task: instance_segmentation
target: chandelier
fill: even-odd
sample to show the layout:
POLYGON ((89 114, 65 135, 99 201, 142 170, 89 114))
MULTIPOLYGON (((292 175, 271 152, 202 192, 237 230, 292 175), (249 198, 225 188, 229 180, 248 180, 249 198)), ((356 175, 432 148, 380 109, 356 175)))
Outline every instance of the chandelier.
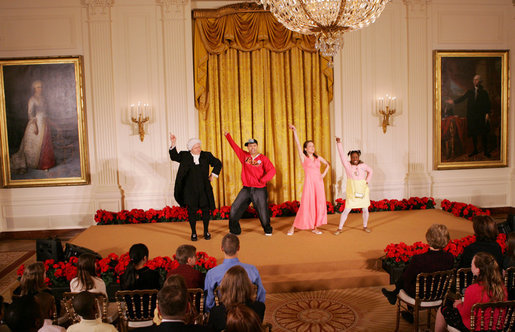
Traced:
POLYGON ((386 5, 391 0, 256 0, 256 2, 261 3, 265 9, 270 8, 270 12, 288 29, 299 33, 306 34, 315 35, 316 39, 315 47, 325 56, 335 56, 343 46, 343 34, 346 32, 360 29, 365 27, 372 23, 380 16, 386 5))

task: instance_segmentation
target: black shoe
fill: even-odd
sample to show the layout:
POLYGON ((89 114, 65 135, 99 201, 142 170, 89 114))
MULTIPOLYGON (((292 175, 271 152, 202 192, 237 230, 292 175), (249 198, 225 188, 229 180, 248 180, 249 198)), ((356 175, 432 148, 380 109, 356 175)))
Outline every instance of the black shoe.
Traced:
POLYGON ((404 311, 401 311, 401 315, 404 320, 411 324, 413 324, 414 320, 413 314, 411 312, 402 310, 404 311))
POLYGON ((470 157, 474 156, 478 154, 478 151, 474 151, 467 156, 470 157))
POLYGON ((204 239, 206 240, 210 240, 211 238, 211 234, 209 232, 205 232, 207 233, 204 233, 204 239))
POLYGON ((397 300, 397 296, 396 296, 395 292, 391 291, 389 291, 385 288, 381 288, 383 289, 381 290, 383 294, 388 300, 391 305, 393 305, 395 304, 397 300))
POLYGON ((192 234, 191 237, 191 241, 197 241, 197 234, 192 234))

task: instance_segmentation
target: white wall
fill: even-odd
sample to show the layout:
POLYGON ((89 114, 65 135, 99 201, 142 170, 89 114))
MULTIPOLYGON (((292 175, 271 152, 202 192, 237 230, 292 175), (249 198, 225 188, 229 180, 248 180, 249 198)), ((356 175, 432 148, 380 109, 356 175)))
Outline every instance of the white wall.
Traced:
MULTIPOLYGON (((123 208, 161 208, 167 204, 173 204, 173 181, 177 168, 168 159, 168 132, 178 135, 178 145, 184 147, 188 137, 198 135, 197 116, 193 100, 191 8, 219 7, 229 2, 173 0, 0 0, 0 58, 70 55, 84 55, 89 155, 92 182, 89 186, 0 189, 0 231, 69 228, 92 225, 95 211, 100 208, 116 210, 123 208), (140 101, 152 105, 152 115, 144 142, 140 142, 137 132, 128 124, 126 112, 129 105, 140 101)), ((512 49, 515 45, 514 5, 508 0, 394 0, 375 24, 363 30, 350 33, 346 36, 344 50, 335 60, 335 85, 333 109, 333 133, 343 138, 345 148, 360 147, 364 153, 362 158, 374 168, 375 174, 371 186, 373 199, 431 195, 437 198, 448 198, 485 206, 512 206, 515 187, 513 167, 477 170, 434 171, 432 164, 432 90, 432 51, 436 49, 512 49), (397 96, 399 101, 398 112, 385 135, 382 130, 379 119, 374 113, 374 99, 387 93, 397 96)), ((336 197, 341 197, 344 187, 342 180, 343 172, 334 150, 333 161, 336 197)), ((509 136, 509 165, 513 164, 513 135, 509 136)), ((514 124, 509 116, 509 132, 514 132, 514 124)))

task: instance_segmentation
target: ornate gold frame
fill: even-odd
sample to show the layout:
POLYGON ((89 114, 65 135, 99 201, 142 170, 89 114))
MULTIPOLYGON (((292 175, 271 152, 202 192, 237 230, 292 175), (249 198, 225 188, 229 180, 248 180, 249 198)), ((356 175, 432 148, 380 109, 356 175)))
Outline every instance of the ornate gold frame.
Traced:
MULTIPOLYGON (((508 166, 507 158, 508 118, 509 96, 510 88, 508 58, 509 60, 509 50, 475 51, 446 51, 434 50, 434 122, 433 126, 434 130, 434 169, 439 170, 458 169, 481 168, 504 167, 508 166), (500 124, 496 128, 499 132, 499 158, 488 158, 479 156, 472 158, 464 152, 462 160, 455 161, 443 159, 442 134, 442 107, 443 103, 442 96, 442 86, 449 86, 448 82, 442 82, 443 73, 442 72, 442 62, 451 59, 457 64, 459 60, 463 57, 463 61, 482 61, 482 67, 489 61, 496 61, 500 65, 499 72, 500 82, 495 82, 500 84, 500 91, 496 91, 500 97, 498 101, 501 107, 500 114, 500 124)), ((443 98, 458 97, 456 94, 449 96, 443 96, 443 98)), ((473 74, 475 73, 471 73, 471 83, 473 74)), ((463 150, 465 150, 465 141, 463 150)))
MULTIPOLYGON (((88 158, 84 96, 83 73, 83 65, 82 56, 72 56, 68 57, 39 58, 21 59, 0 59, 0 138, 2 179, 2 187, 22 187, 51 186, 76 185, 85 185, 90 183, 89 165, 88 158), (75 104, 76 108, 77 133, 78 141, 75 140, 70 144, 73 145, 71 154, 73 157, 78 143, 78 155, 71 159, 77 164, 77 158, 80 158, 80 176, 78 173, 78 167, 73 168, 73 176, 60 176, 43 178, 37 176, 27 179, 12 179, 10 157, 17 151, 9 151, 8 118, 6 99, 6 88, 5 75, 5 69, 10 66, 18 66, 23 69, 28 71, 33 70, 39 70, 44 71, 47 77, 53 76, 58 82, 62 71, 57 71, 58 67, 45 66, 54 64, 73 64, 73 72, 75 83, 74 87, 65 86, 64 80, 62 85, 53 87, 54 91, 58 91, 62 87, 63 92, 75 90, 75 98, 66 96, 61 97, 70 105, 75 104)), ((73 112, 71 114, 72 118, 70 123, 75 123, 73 112)), ((71 82, 71 68, 67 74, 71 82)), ((21 111, 26 112, 26 106, 21 111)), ((24 85, 30 83, 22 81, 24 85)), ((71 127, 66 129, 76 129, 71 127)))

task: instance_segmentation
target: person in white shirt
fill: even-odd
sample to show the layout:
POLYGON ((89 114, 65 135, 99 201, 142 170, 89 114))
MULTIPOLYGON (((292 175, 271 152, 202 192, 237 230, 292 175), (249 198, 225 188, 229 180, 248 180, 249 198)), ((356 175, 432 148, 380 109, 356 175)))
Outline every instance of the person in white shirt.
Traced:
POLYGON ((76 313, 81 317, 81 321, 79 323, 71 325, 67 330, 67 332, 116 332, 117 330, 113 325, 102 323, 101 319, 97 318, 99 314, 95 295, 87 291, 83 291, 75 296, 72 302, 73 307, 76 313))
POLYGON ((76 293, 84 291, 88 291, 94 293, 99 293, 104 294, 107 298, 106 287, 105 282, 100 278, 96 276, 96 259, 94 255, 89 254, 85 253, 85 254, 80 255, 77 265, 77 277, 71 280, 70 284, 70 288, 71 292, 76 293))

